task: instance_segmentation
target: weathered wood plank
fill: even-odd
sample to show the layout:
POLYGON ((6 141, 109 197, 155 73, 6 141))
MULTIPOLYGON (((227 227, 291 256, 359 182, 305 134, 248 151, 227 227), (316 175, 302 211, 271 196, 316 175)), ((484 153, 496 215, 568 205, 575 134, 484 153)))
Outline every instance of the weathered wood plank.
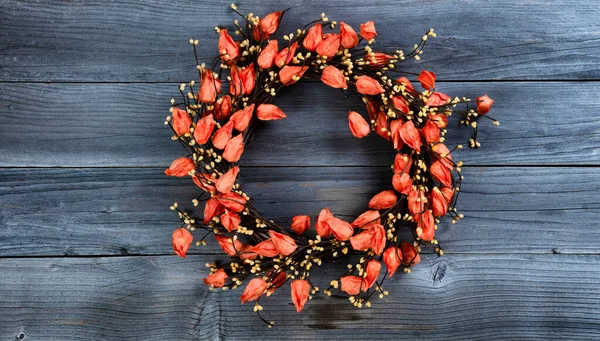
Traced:
MULTIPOLYGON (((179 340, 272 340, 293 339, 310 340, 332 338, 359 340, 367 336, 376 339, 474 340, 540 339, 598 340, 600 335, 600 258, 596 256, 539 255, 535 256, 503 255, 451 256, 437 257, 429 254, 410 275, 402 274, 385 281, 385 287, 391 294, 383 300, 374 299, 373 309, 354 309, 347 300, 316 295, 299 315, 289 301, 288 288, 261 303, 265 308, 263 315, 276 321, 275 328, 269 329, 253 314, 251 305, 240 306, 238 292, 209 291, 199 280, 207 274, 203 264, 211 259, 206 256, 192 256, 184 260, 174 257, 55 258, 33 259, 0 259, 0 336, 4 341, 22 337, 26 340, 165 340, 175 338, 179 340)), ((321 288, 342 270, 343 264, 320 271, 313 279, 321 288)))
MULTIPOLYGON (((190 202, 199 192, 189 179, 166 178, 159 169, 9 169, 0 172, 0 256, 163 254, 171 254, 170 235, 180 221, 167 207, 177 200, 183 207, 193 208, 190 202)), ((447 253, 552 253, 600 253, 598 222, 600 218, 600 173, 597 168, 465 168, 459 207, 467 217, 455 226, 445 219, 440 225, 437 235, 447 253)), ((240 173, 242 183, 257 207, 266 217, 287 225, 293 215, 306 214, 315 217, 324 206, 346 219, 351 219, 364 211, 371 196, 383 189, 389 188, 390 172, 389 168, 245 168, 240 173)), ((191 253, 208 253, 221 252, 211 238, 208 246, 190 249, 191 253)))
MULTIPOLYGON (((179 144, 170 140, 170 131, 161 123, 168 112, 169 98, 178 95, 176 84, 0 84, 0 166, 9 167, 59 166, 63 167, 116 166, 166 166, 183 152, 179 144)), ((591 114, 600 106, 600 99, 588 94, 600 92, 600 84, 594 82, 544 83, 444 83, 439 90, 452 94, 476 96, 485 92, 496 99, 493 115, 502 122, 498 128, 486 120, 480 121, 482 149, 459 151, 455 157, 469 164, 483 165, 600 164, 600 116, 591 114), (569 101, 559 100, 568 92, 569 101)), ((348 130, 347 111, 352 109, 364 112, 364 105, 355 95, 344 100, 343 93, 320 84, 302 83, 283 93, 276 102, 289 115, 285 120, 264 124, 242 158, 243 165, 266 166, 383 166, 390 165, 393 159, 390 145, 376 135, 360 140, 353 137, 348 130)), ((455 116, 448 139, 448 145, 465 143, 470 136, 470 129, 459 126, 455 116)))
MULTIPOLYGON (((316 6, 308 6, 302 1, 251 0, 242 2, 241 9, 261 15, 286 7, 292 7, 282 26, 281 34, 290 32, 317 18, 323 10, 334 20, 343 20, 357 27, 362 22, 375 19, 382 45, 410 49, 428 28, 435 27, 440 37, 432 41, 422 63, 406 66, 413 71, 422 67, 431 68, 443 79, 600 79, 597 11, 599 7, 595 1, 583 0, 566 3, 561 0, 525 3, 516 0, 497 2, 466 0, 450 2, 425 2, 417 0, 394 2, 379 0, 356 4, 338 0, 321 2, 316 6)), ((212 57, 216 51, 216 35, 213 29, 216 25, 230 25, 237 16, 229 10, 229 1, 202 2, 187 0, 70 1, 66 2, 9 0, 0 2, 0 80, 23 81, 183 81, 194 75, 193 58, 187 41, 191 36, 200 39, 203 56, 212 57)))

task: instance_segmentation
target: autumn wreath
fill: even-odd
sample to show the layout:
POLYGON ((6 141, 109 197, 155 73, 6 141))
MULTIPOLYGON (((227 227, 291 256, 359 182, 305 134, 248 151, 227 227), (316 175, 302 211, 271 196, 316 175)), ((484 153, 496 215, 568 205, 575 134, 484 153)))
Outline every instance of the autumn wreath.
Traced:
MULTIPOLYGON (((309 277, 312 268, 342 257, 359 255, 341 276, 332 280, 324 291, 328 296, 337 288, 349 295, 350 302, 357 307, 369 306, 373 293, 381 298, 388 294, 381 286, 384 279, 391 276, 401 267, 408 273, 410 266, 419 263, 421 246, 429 243, 441 256, 443 252, 434 236, 440 218, 449 215, 453 223, 463 217, 455 208, 461 181, 461 162, 453 162, 452 151, 443 143, 449 116, 455 113, 462 115, 460 122, 473 128, 473 136, 469 141, 470 147, 477 148, 477 120, 487 114, 494 101, 485 95, 474 100, 464 98, 453 98, 435 89, 435 73, 423 70, 417 78, 424 91, 417 90, 406 77, 391 76, 399 71, 398 64, 409 59, 419 59, 428 38, 437 36, 431 28, 408 54, 401 51, 374 51, 372 47, 377 34, 373 20, 362 24, 358 35, 348 23, 331 21, 325 15, 293 33, 283 35, 285 47, 274 37, 285 11, 278 11, 261 18, 252 14, 242 15, 233 4, 232 10, 243 18, 243 24, 235 20, 234 39, 227 28, 215 27, 219 35, 218 54, 211 65, 199 64, 196 52, 197 40, 192 40, 200 82, 196 87, 194 81, 180 86, 181 100, 171 100, 171 115, 164 121, 174 132, 172 139, 181 142, 188 154, 175 160, 165 172, 169 176, 189 176, 202 192, 193 202, 195 207, 203 203, 203 217, 197 217, 174 204, 171 208, 178 212, 183 225, 172 233, 172 243, 176 253, 184 258, 194 239, 192 232, 199 230, 206 231, 194 244, 203 246, 210 235, 230 258, 224 262, 209 263, 210 273, 203 281, 212 288, 234 289, 245 284, 240 302, 255 301, 254 311, 260 316, 260 300, 290 282, 292 300, 298 312, 318 290, 309 277), (373 132, 388 140, 397 153, 392 166, 391 187, 370 198, 367 210, 351 222, 338 218, 326 207, 318 214, 312 231, 310 216, 295 216, 286 227, 275 223, 258 212, 237 180, 240 170, 238 165, 254 125, 262 121, 283 119, 287 114, 270 102, 287 87, 308 76, 318 76, 327 86, 357 93, 365 102, 368 119, 358 112, 350 110, 348 117, 350 131, 356 138, 363 138, 373 132), (412 231, 413 239, 403 241, 399 232, 407 229, 412 231), (465 109, 455 110, 459 103, 465 109)), ((271 327, 274 323, 261 317, 271 327)))

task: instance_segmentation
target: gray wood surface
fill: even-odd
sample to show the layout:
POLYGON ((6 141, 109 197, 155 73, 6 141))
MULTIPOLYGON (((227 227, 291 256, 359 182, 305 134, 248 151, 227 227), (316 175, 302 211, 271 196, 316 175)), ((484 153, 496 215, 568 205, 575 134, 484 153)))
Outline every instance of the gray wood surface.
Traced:
MULTIPOLYGON (((378 0, 359 3, 339 0, 322 2, 259 0, 241 1, 240 10, 262 15, 278 9, 292 8, 282 25, 282 32, 288 33, 319 17, 321 12, 327 13, 332 20, 343 20, 357 27, 362 21, 375 20, 382 45, 409 49, 432 26, 439 32, 438 38, 432 41, 421 63, 406 65, 410 70, 418 72, 421 67, 434 69, 441 79, 452 80, 477 79, 599 79, 598 57, 599 51, 597 14, 600 6, 594 1, 489 1, 471 0, 449 1, 424 1, 418 0, 390 1, 378 0)), ((34 1, 4 0, 0 5, 0 79, 16 81, 185 81, 194 74, 193 59, 188 41, 190 37, 199 38, 204 55, 215 53, 217 36, 213 29, 217 24, 230 25, 236 17, 229 9, 230 1, 159 0, 95 1, 34 1)))
MULTIPOLYGON (((0 256, 25 256, 155 254, 171 254, 170 234, 178 225, 176 215, 167 208, 177 200, 182 207, 193 208, 191 201, 199 193, 189 179, 166 178, 162 173, 163 169, 42 169, 30 170, 16 169, 0 171, 0 192, 0 229, 4 234, 0 249, 0 256)), ((439 227, 437 235, 446 253, 600 253, 600 230, 597 223, 600 218, 600 175, 596 168, 561 168, 528 167, 524 168, 466 168, 459 205, 466 218, 454 226, 446 219, 439 227)), ((371 196, 384 189, 390 188, 391 174, 389 169, 380 167, 258 168, 245 167, 240 173, 241 181, 257 207, 269 218, 287 225, 293 215, 306 214, 315 217, 323 207, 328 207, 335 213, 350 220, 364 211, 371 196)), ((192 253, 214 253, 220 250, 211 237, 209 246, 191 248, 192 253)))
MULTIPOLYGON (((528 340, 600 340, 600 125, 599 4, 593 0, 501 1, 300 1, 247 0, 238 6, 259 15, 284 7, 292 8, 283 21, 282 34, 318 17, 323 10, 333 19, 355 25, 371 19, 376 20, 380 47, 411 47, 429 27, 435 27, 439 37, 430 41, 421 62, 405 64, 409 73, 431 68, 439 77, 438 89, 449 94, 473 97, 486 93, 496 100, 492 114, 502 122, 498 128, 481 122, 481 150, 462 150, 454 156, 467 164, 460 206, 466 218, 457 225, 442 223, 437 234, 446 252, 442 258, 428 253, 410 275, 403 274, 386 281, 390 295, 370 309, 355 309, 345 300, 316 295, 301 314, 296 314, 286 289, 265 303, 265 316, 276 321, 275 329, 267 329, 253 314, 251 305, 239 306, 239 292, 211 292, 200 280, 208 274, 203 264, 222 256, 214 244, 192 250, 185 261, 173 255, 169 236, 179 221, 167 207, 174 201, 191 200, 196 192, 190 181, 165 177, 161 171, 182 152, 162 124, 171 98, 178 96, 177 84, 196 78, 189 37, 199 38, 202 56, 213 56, 217 37, 213 26, 231 23, 236 17, 228 8, 230 1, 154 0, 3 0, 0 5, 0 340, 317 340, 321 339, 528 340)), ((357 141, 349 133, 345 115, 350 108, 365 112, 359 99, 315 83, 301 83, 276 99, 289 118, 261 127, 243 157, 241 179, 260 210, 277 221, 287 222, 291 216, 303 213, 314 215, 325 205, 345 218, 361 213, 371 195, 389 185, 390 146, 376 136, 357 141)), ((337 264, 314 275, 321 288, 346 264, 337 264)), ((448 137, 449 145, 465 142, 470 131, 452 122, 455 133, 448 137)))
MULTIPOLYGON (((354 340, 375 339, 471 340, 475 339, 496 340, 518 339, 553 340, 562 339, 597 340, 600 321, 596 318, 600 312, 600 272, 598 256, 481 255, 443 256, 427 255, 411 274, 397 275, 384 283, 390 295, 383 300, 375 299, 372 308, 354 309, 346 299, 315 296, 299 315, 290 303, 287 289, 262 302, 264 317, 276 320, 276 327, 270 330, 257 322, 250 304, 240 305, 239 292, 210 291, 198 279, 204 276, 204 263, 211 260, 213 256, 192 256, 184 260, 175 256, 147 257, 0 259, 0 338, 4 340, 18 339, 21 334, 27 340, 224 340, 349 339, 354 340)), ((332 267, 315 280, 322 287, 345 266, 332 267)))
MULTIPOLYGON (((170 98, 178 96, 177 84, 9 84, 0 84, 0 116, 4 118, 0 128, 0 167, 76 167, 99 166, 103 167, 166 166, 182 152, 179 144, 169 139, 169 131, 162 123, 168 112, 170 98), (32 117, 25 125, 23 119, 32 117)), ((497 100, 490 114, 502 121, 500 126, 493 126, 490 121, 481 121, 479 138, 483 148, 476 150, 466 148, 471 129, 458 125, 458 117, 452 117, 448 145, 464 144, 465 148, 454 157, 472 165, 600 165, 600 116, 593 114, 600 105, 600 97, 591 95, 600 92, 600 85, 595 82, 503 82, 499 83, 443 83, 439 90, 455 95, 478 96, 485 92, 497 100), (570 100, 561 101, 553 100, 567 94, 570 100)), ((356 139, 349 132, 346 113, 351 109, 365 113, 364 104, 354 96, 344 99, 343 92, 322 85, 299 83, 275 100, 288 115, 286 119, 262 125, 243 155, 242 164, 246 166, 389 166, 393 161, 393 153, 388 143, 375 134, 365 139, 356 139)))

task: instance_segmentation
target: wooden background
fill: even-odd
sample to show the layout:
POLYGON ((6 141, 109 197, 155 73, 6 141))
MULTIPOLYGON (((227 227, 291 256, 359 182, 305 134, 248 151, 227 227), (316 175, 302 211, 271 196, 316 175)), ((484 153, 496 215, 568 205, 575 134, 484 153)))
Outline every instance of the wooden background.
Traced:
MULTIPOLYGON (((318 296, 298 315, 284 292, 265 305, 266 315, 276 321, 276 328, 269 330, 255 318, 251 306, 239 306, 239 292, 210 292, 199 280, 206 275, 204 264, 219 255, 214 245, 195 249, 185 261, 173 255, 169 236, 179 221, 167 208, 172 202, 192 199, 195 190, 189 181, 164 177, 163 169, 182 152, 162 123, 178 84, 196 77, 188 38, 199 38, 203 55, 215 54, 216 38, 212 27, 235 20, 225 1, 169 0, 71 0, 2 0, 0 6, 0 340, 63 340, 376 339, 470 340, 475 339, 600 339, 600 56, 600 5, 594 0, 426 1, 297 1, 250 0, 239 4, 241 10, 263 15, 282 6, 291 6, 281 32, 296 28, 326 12, 331 18, 355 25, 374 18, 383 46, 411 47, 429 27, 435 27, 439 37, 431 41, 421 62, 407 64, 408 72, 428 68, 437 73, 441 92, 472 97, 487 93, 497 101, 492 114, 502 122, 499 127, 481 124, 481 150, 463 150, 456 157, 467 164, 460 206, 467 217, 457 226, 442 222, 438 235, 447 253, 442 258, 428 253, 410 275, 400 275, 387 282, 390 296, 370 309, 355 310, 346 300, 318 296)), ((242 181, 260 209, 277 221, 287 222, 291 216, 303 213, 315 216, 324 205, 349 218, 361 212, 370 196, 389 185, 389 146, 376 137, 356 141, 347 130, 346 112, 361 105, 320 84, 306 82, 276 99, 289 117, 262 129, 243 157, 242 181)), ((466 141, 468 132, 453 122, 450 145, 466 141)), ((324 280, 338 273, 337 268, 320 270, 324 280)))

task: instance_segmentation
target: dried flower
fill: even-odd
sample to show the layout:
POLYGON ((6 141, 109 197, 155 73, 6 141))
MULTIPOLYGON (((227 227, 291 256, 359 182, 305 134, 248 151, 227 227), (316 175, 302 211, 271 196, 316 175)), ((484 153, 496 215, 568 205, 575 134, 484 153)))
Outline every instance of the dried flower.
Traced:
POLYGON ((346 89, 348 86, 344 75, 342 71, 335 67, 336 66, 328 65, 322 72, 321 79, 323 83, 331 87, 335 88, 339 88, 346 89))
POLYGON ((356 81, 356 88, 359 93, 366 95, 377 95, 386 92, 378 81, 368 76, 360 76, 356 81))
POLYGON ((310 217, 305 215, 301 215, 299 216, 294 216, 292 219, 292 223, 290 227, 290 229, 296 233, 296 234, 300 235, 302 234, 310 228, 310 217))
POLYGON ((377 34, 374 23, 373 21, 369 21, 360 25, 360 36, 366 40, 368 41, 372 39, 377 36, 377 34))
POLYGON ((291 289, 291 295, 292 301, 296 308, 297 312, 300 312, 303 308, 309 297, 310 285, 307 280, 293 280, 290 285, 291 289))
POLYGON ((422 70, 420 74, 417 78, 417 79, 421 84, 424 89, 428 90, 432 90, 435 86, 435 82, 436 78, 435 73, 424 70, 422 70))
POLYGON ((192 159, 186 158, 178 158, 172 162, 168 169, 165 170, 165 175, 170 176, 183 177, 189 175, 190 171, 195 170, 195 165, 192 159))
POLYGON ((476 98, 477 104, 477 111, 479 115, 483 115, 487 114, 490 110, 492 105, 493 105, 494 101, 487 94, 483 96, 481 96, 476 98))
POLYGON ((221 29, 219 32, 220 38, 219 36, 218 46, 219 52, 223 61, 227 62, 231 62, 240 56, 239 48, 232 38, 227 32, 227 29, 221 29))
POLYGON ((260 104, 257 108, 256 112, 257 118, 264 121, 269 120, 278 120, 282 119, 286 117, 285 113, 278 107, 272 104, 260 104))
POLYGON ((261 278, 253 278, 248 284, 245 289, 243 293, 240 297, 242 305, 246 302, 257 300, 265 291, 268 285, 266 281, 261 278))
POLYGON ((395 205, 397 200, 397 197, 393 190, 386 190, 377 194, 370 200, 369 204, 369 208, 379 210, 387 209, 395 205))
POLYGON ((356 33, 353 28, 349 25, 342 21, 340 25, 341 45, 345 48, 347 49, 351 49, 358 45, 358 37, 356 33))
POLYGON ((189 132, 189 129, 192 123, 190 116, 183 110, 177 108, 173 108, 172 117, 172 125, 175 133, 179 136, 189 132))
POLYGON ((183 228, 179 228, 173 232, 172 237, 172 242, 173 248, 176 254, 177 254, 184 259, 193 239, 193 237, 187 229, 183 228))
POLYGON ((362 138, 366 136, 371 132, 370 127, 367 121, 358 113, 354 111, 350 111, 348 115, 349 127, 353 135, 357 138, 362 138))
POLYGON ((203 281, 206 285, 208 285, 212 286, 216 288, 220 288, 223 287, 228 276, 224 270, 225 269, 219 269, 215 271, 215 272, 208 275, 207 278, 204 278, 203 281))

